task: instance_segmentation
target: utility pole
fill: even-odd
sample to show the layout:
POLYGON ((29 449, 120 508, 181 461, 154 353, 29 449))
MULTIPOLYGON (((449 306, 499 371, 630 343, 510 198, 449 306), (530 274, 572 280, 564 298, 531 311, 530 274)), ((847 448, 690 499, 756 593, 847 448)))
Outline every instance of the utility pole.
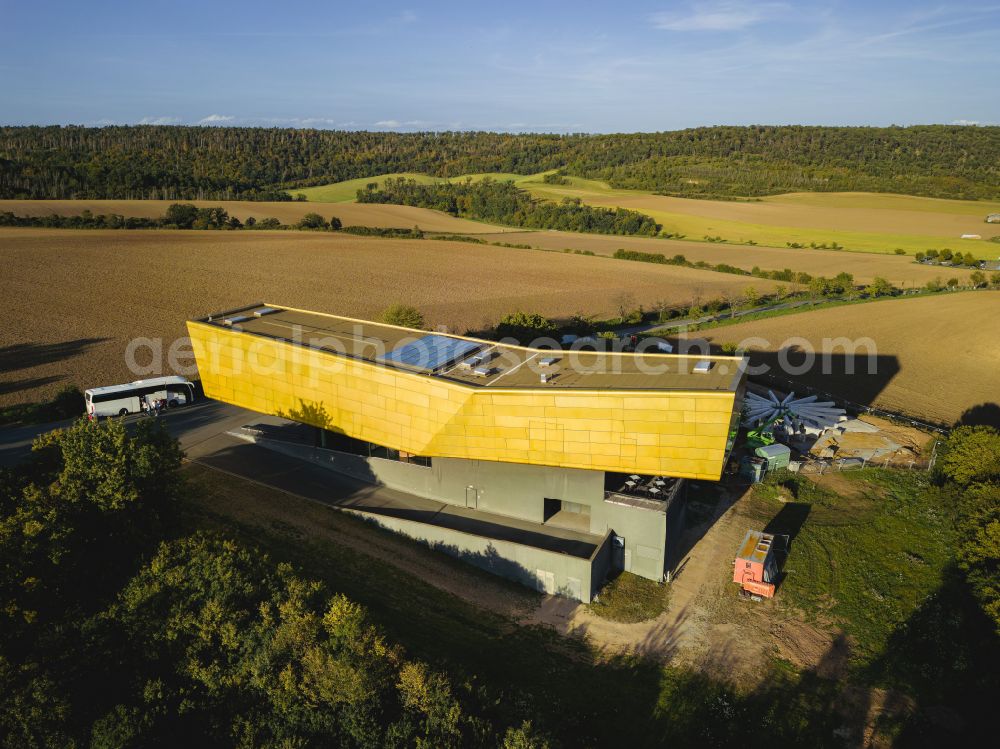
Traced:
POLYGON ((935 440, 932 450, 932 453, 927 470, 928 472, 932 470, 936 461, 936 455, 938 446, 941 442, 939 440, 935 440))

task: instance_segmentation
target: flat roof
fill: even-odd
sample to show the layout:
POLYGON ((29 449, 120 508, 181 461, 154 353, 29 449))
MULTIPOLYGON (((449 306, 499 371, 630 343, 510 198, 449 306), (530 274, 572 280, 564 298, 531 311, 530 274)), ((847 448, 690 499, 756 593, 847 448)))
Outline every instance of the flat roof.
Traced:
POLYGON ((738 388, 747 360, 737 356, 697 356, 659 353, 601 352, 585 349, 541 349, 524 347, 445 333, 410 329, 386 324, 262 303, 208 316, 195 321, 247 334, 279 340, 382 366, 477 387, 503 389, 716 391, 731 392, 738 388))
POLYGON ((770 552, 774 539, 774 535, 757 531, 749 530, 746 535, 737 557, 737 559, 760 563, 763 563, 770 552))

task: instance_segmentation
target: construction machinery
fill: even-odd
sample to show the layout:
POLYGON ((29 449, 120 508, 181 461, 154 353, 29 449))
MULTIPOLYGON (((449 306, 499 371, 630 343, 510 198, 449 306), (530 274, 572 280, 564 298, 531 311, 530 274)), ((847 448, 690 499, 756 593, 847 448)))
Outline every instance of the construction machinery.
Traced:
POLYGON ((741 585, 741 591, 748 595, 760 598, 773 598, 775 591, 775 586, 779 573, 778 553, 787 546, 788 536, 779 536, 759 531, 749 530, 746 535, 736 557, 734 564, 733 582, 741 585))
POLYGON ((817 402, 816 395, 796 399, 794 391, 780 400, 770 389, 766 397, 751 393, 747 394, 744 410, 745 416, 743 425, 749 428, 747 435, 747 445, 752 448, 765 447, 775 443, 774 427, 780 422, 786 432, 791 433, 813 430, 817 433, 836 424, 845 414, 844 409, 836 408, 833 402, 817 402))
POLYGON ((788 446, 778 443, 758 447, 754 450, 754 454, 745 456, 741 459, 739 472, 741 476, 748 478, 753 484, 762 481, 767 472, 788 467, 791 461, 791 450, 788 446))

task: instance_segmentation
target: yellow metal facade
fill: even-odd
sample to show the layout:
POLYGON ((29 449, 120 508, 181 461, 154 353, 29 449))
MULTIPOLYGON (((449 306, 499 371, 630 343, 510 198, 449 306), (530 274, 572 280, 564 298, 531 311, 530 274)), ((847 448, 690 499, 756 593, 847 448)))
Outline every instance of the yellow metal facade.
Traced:
POLYGON ((189 321, 188 328, 206 396, 263 413, 281 416, 344 433, 351 437, 422 456, 473 459, 714 480, 721 477, 736 394, 731 391, 608 391, 474 387, 348 358, 278 340, 245 334, 215 325, 189 321))

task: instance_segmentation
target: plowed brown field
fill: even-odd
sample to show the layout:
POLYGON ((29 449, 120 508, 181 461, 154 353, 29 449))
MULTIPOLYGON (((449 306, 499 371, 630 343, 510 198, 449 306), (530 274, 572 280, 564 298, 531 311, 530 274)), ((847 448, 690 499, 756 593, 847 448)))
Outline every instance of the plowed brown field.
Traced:
MULTIPOLYGON (((391 303, 404 302, 421 308, 429 324, 444 324, 460 332, 495 322, 502 314, 521 309, 556 317, 578 314, 613 315, 615 297, 627 291, 637 302, 648 305, 657 300, 682 303, 744 289, 749 279, 714 272, 456 242, 421 240, 386 240, 325 233, 0 229, 0 296, 4 301, 4 323, 0 330, 0 404, 36 400, 68 381, 86 387, 136 379, 123 358, 128 340, 141 336, 166 339, 165 347, 184 333, 185 319, 261 300, 364 318, 375 316, 391 303)), ((751 279, 759 290, 772 289, 775 283, 751 279)))
MULTIPOLYGON (((846 399, 943 423, 955 422, 969 408, 985 404, 998 408, 1000 399, 1000 292, 981 291, 892 300, 820 310, 729 326, 690 336, 703 338, 715 344, 738 343, 753 336, 762 339, 750 343, 750 351, 770 352, 752 355, 752 359, 776 366, 776 351, 805 347, 805 338, 819 355, 814 365, 796 378, 820 389, 846 399), (847 374, 842 349, 831 344, 835 338, 870 339, 875 344, 877 372, 867 374, 867 349, 858 348, 860 356, 854 360, 856 375, 847 374), (822 352, 830 353, 830 374, 823 374, 822 352)), ((793 365, 803 361, 793 353, 788 356, 793 365)))
MULTIPOLYGON (((600 255, 611 255, 620 248, 668 255, 682 254, 690 260, 729 264, 749 270, 755 265, 766 270, 789 269, 814 275, 834 276, 844 270, 853 273, 858 283, 868 283, 878 275, 901 287, 922 286, 932 279, 967 278, 972 271, 916 264, 910 256, 770 247, 572 233, 556 231, 521 231, 453 217, 437 211, 417 207, 378 204, 223 201, 192 201, 200 207, 222 205, 232 215, 244 220, 251 215, 259 219, 270 216, 292 225, 306 213, 317 212, 328 219, 334 215, 346 225, 403 228, 419 226, 426 231, 475 235, 488 241, 505 242, 555 250, 572 249, 588 250, 600 255)), ((0 212, 10 211, 18 215, 77 215, 86 209, 95 214, 112 214, 149 218, 161 217, 173 201, 139 200, 0 200, 0 212)), ((686 201, 697 205, 706 201, 686 201)))
POLYGON ((670 256, 681 254, 693 262, 725 263, 748 270, 756 266, 766 270, 780 270, 788 268, 794 271, 831 277, 843 271, 851 272, 859 283, 869 283, 876 276, 883 277, 899 287, 922 286, 932 279, 967 278, 971 271, 917 264, 911 256, 903 256, 823 250, 780 248, 633 237, 623 237, 548 231, 508 232, 496 235, 486 234, 481 237, 488 240, 530 245, 552 250, 575 249, 588 250, 600 255, 611 255, 620 248, 670 256))

